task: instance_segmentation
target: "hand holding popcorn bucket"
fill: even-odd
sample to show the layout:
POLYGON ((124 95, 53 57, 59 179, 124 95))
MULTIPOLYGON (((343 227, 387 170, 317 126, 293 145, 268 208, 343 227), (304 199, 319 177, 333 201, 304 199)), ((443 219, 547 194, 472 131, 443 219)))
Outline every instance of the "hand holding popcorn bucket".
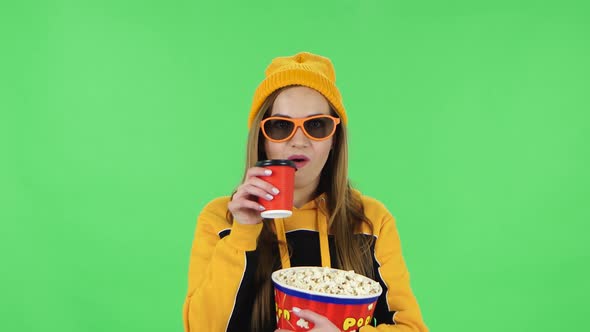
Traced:
POLYGON ((278 328, 296 331, 307 331, 313 328, 313 323, 297 316, 297 312, 292 309, 297 308, 310 310, 327 318, 342 331, 357 331, 362 327, 371 323, 376 303, 382 291, 379 283, 364 276, 357 274, 352 271, 345 271, 331 268, 313 267, 295 267, 276 271, 271 276, 275 290, 275 305, 278 328))

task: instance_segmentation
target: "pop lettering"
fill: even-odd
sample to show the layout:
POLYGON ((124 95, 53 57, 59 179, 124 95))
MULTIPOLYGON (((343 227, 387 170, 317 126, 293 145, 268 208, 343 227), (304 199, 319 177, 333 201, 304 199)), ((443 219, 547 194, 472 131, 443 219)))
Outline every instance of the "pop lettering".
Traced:
POLYGON ((343 325, 343 330, 346 331, 351 328, 355 326, 360 327, 367 325, 370 323, 371 317, 367 315, 366 319, 361 318, 355 319, 357 318, 350 317, 345 319, 343 325))

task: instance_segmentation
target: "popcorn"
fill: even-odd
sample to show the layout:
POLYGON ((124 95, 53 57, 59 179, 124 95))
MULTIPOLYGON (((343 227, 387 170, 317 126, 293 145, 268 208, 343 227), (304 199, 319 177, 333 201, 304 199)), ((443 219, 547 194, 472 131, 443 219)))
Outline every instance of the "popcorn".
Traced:
POLYGON ((309 329, 309 322, 305 320, 302 318, 300 318, 296 323, 296 325, 302 328, 309 329))
POLYGON ((277 271, 277 281, 281 282, 289 286, 304 290, 334 295, 357 296, 365 296, 378 294, 382 291, 379 283, 364 276, 356 274, 354 271, 346 271, 328 268, 318 267, 310 267, 306 268, 302 268, 283 270, 277 271))

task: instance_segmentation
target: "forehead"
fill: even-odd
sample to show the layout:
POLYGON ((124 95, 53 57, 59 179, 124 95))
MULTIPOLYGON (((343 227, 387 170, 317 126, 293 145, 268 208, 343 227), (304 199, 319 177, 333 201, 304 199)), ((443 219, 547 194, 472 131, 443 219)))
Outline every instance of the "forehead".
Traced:
POLYGON ((279 114, 295 118, 300 118, 309 116, 315 114, 330 114, 330 107, 328 102, 324 96, 316 90, 307 87, 299 86, 287 88, 280 92, 274 102, 271 115, 275 115, 279 114))

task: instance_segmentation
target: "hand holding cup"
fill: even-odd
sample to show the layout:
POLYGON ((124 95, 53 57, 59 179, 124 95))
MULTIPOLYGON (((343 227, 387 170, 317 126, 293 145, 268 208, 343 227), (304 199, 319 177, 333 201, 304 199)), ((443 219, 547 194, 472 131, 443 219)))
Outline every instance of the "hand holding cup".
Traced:
POLYGON ((272 201, 279 191, 276 187, 263 179, 272 175, 272 170, 261 167, 250 167, 247 172, 245 180, 238 188, 228 205, 228 208, 232 214, 236 222, 243 224, 256 224, 262 222, 261 212, 265 210, 264 206, 259 203, 261 201, 272 201))
POLYGON ((296 169, 295 164, 290 160, 264 160, 256 163, 256 166, 248 169, 244 183, 240 185, 227 206, 237 222, 244 224, 256 224, 261 222, 265 218, 285 218, 292 215, 294 190, 294 176, 296 169))

